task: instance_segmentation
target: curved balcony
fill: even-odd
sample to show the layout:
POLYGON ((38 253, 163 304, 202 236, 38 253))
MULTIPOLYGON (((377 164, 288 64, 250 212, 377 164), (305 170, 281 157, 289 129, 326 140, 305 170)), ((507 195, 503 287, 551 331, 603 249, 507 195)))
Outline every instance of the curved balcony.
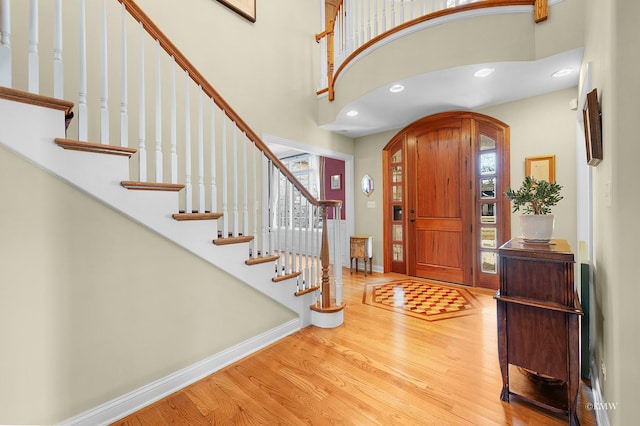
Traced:
MULTIPOLYGON (((539 24, 537 1, 532 0, 483 0, 439 10, 407 21, 356 45, 341 34, 335 50, 327 49, 328 58, 337 58, 332 70, 331 60, 327 61, 327 88, 319 90, 318 124, 323 128, 355 138, 391 129, 401 128, 420 117, 448 110, 473 110, 501 103, 576 86, 582 57, 583 7, 578 0, 549 0, 549 19, 539 24), (492 68, 495 72, 486 79, 473 78, 473 73, 481 68, 492 68), (552 78, 551 74, 560 69, 571 69, 571 73, 563 78, 552 78), (390 93, 389 88, 400 83, 405 89, 399 93, 390 93), (351 111, 358 111, 358 116, 346 115, 351 111)), ((332 30, 317 35, 331 47, 331 35, 339 32, 336 28, 358 27, 356 33, 367 34, 369 19, 352 12, 344 16, 354 16, 366 26, 361 32, 357 23, 346 25, 338 19, 332 30)), ((406 3, 413 7, 426 2, 418 0, 414 1, 391 2, 394 8, 406 3)))

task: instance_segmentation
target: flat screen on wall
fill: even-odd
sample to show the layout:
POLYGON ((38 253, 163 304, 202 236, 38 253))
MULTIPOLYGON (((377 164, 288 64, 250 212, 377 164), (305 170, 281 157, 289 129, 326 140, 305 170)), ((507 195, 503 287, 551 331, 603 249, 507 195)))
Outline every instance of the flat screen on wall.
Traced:
POLYGON ((596 166, 603 160, 602 149, 602 141, 601 118, 598 101, 597 89, 594 88, 592 91, 587 94, 585 105, 583 109, 583 113, 585 137, 587 165, 596 166))

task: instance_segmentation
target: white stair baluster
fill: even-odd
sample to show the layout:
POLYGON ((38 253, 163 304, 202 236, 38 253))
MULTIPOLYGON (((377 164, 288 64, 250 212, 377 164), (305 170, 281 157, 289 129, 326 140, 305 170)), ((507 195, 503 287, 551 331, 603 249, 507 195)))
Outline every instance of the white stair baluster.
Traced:
POLYGON ((124 147, 128 147, 128 132, 129 128, 128 121, 128 74, 127 39, 126 22, 127 12, 124 4, 121 4, 121 15, 122 19, 121 26, 122 31, 121 36, 121 92, 120 115, 120 145, 124 147))
POLYGON ((107 32, 106 0, 102 0, 102 21, 101 44, 101 73, 100 112, 100 142, 103 144, 109 144, 109 121, 108 98, 108 55, 107 32))
POLYGON ((371 25, 371 0, 367 0, 367 34, 366 39, 367 41, 371 39, 372 38, 371 25))
POLYGON ((81 0, 80 7, 79 49, 79 80, 78 109, 78 138, 82 141, 88 141, 88 131, 87 88, 87 67, 86 44, 86 7, 85 0, 81 0))
POLYGON ((39 39, 39 13, 38 0, 30 0, 29 19, 29 42, 28 65, 28 92, 39 94, 39 55, 38 51, 39 39))
POLYGON ((170 179, 171 183, 178 183, 178 165, 177 142, 177 97, 176 90, 177 92, 176 69, 176 65, 175 58, 172 54, 171 59, 171 81, 170 120, 170 156, 171 154, 170 163, 171 176, 170 179))
POLYGON ((12 62, 11 39, 11 21, 10 0, 1 0, 0 7, 1 12, 0 15, 0 86, 12 88, 12 62))
POLYGON ((192 201, 193 203, 191 177, 192 172, 191 157, 191 114, 190 87, 191 80, 188 71, 185 71, 185 189, 185 213, 189 214, 193 212, 192 201))
POLYGON ((144 37, 145 33, 142 23, 140 23, 140 48, 139 57, 140 61, 139 68, 139 114, 138 118, 139 134, 138 148, 139 162, 139 181, 143 182, 147 181, 147 165, 146 142, 146 128, 145 87, 145 72, 144 37))
MULTIPOLYGON (((216 137, 215 114, 215 103, 213 98, 210 98, 210 176, 210 211, 213 213, 217 212, 217 195, 216 172, 216 137)), ((213 226, 214 240, 217 239, 218 226, 218 222, 214 220, 213 226)))
POLYGON ((334 262, 333 272, 334 276, 335 295, 336 305, 340 305, 342 302, 342 250, 341 225, 341 205, 334 207, 334 242, 333 246, 334 262))
POLYGON ((62 25, 62 0, 55 0, 53 42, 53 97, 60 99, 64 98, 64 89, 63 60, 62 54, 63 48, 62 25))
POLYGON ((203 93, 202 86, 199 86, 198 117, 198 203, 197 210, 204 213, 206 209, 205 204, 204 166, 204 122, 203 99, 203 93))
POLYGON ((387 31, 387 13, 386 15, 387 4, 386 0, 383 0, 382 11, 382 31, 383 33, 387 31))
POLYGON ((228 186, 227 163, 227 136, 226 125, 227 121, 226 112, 222 109, 222 118, 223 122, 222 133, 222 139, 221 143, 222 147, 221 155, 222 155, 221 161, 222 169, 222 202, 223 224, 222 237, 227 239, 229 230, 228 227, 229 220, 228 209, 228 186))
POLYGON ((261 160, 262 192, 261 203, 262 233, 261 246, 263 255, 275 255, 275 251, 273 243, 273 217, 274 209, 272 208, 273 204, 269 197, 273 197, 271 173, 271 161, 262 153, 261 160))
POLYGON ((233 237, 238 237, 239 220, 238 213, 238 164, 237 141, 237 134, 238 132, 237 125, 234 121, 233 134, 232 157, 232 204, 233 225, 232 233, 233 237))
POLYGON ((243 151, 242 156, 243 168, 242 166, 243 174, 243 187, 242 191, 243 195, 243 225, 242 227, 243 235, 248 236, 249 234, 249 224, 248 201, 248 165, 247 142, 247 137, 246 132, 243 132, 243 151))
POLYGON ((374 7, 374 37, 378 35, 379 34, 378 19, 379 21, 378 12, 378 0, 375 0, 374 7))
MULTIPOLYGON (((258 174, 257 153, 258 150, 254 143, 252 151, 253 167, 253 202, 254 213, 253 214, 253 236, 254 236, 252 253, 254 258, 258 257, 258 253, 261 239, 259 239, 258 232, 258 221, 260 206, 258 198, 258 185, 260 182, 258 178, 258 174)), ((261 253, 264 254, 264 249, 261 253)))
POLYGON ((155 80, 156 84, 155 91, 155 163, 155 182, 163 182, 163 163, 162 140, 162 84, 160 58, 161 58, 161 49, 159 40, 156 40, 156 65, 155 80))

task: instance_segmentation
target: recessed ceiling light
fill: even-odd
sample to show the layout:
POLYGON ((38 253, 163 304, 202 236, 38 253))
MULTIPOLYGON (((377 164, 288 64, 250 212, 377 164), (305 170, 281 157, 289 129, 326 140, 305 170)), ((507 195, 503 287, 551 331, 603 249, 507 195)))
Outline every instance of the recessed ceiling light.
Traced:
POLYGON ((495 70, 494 68, 484 68, 477 70, 473 75, 480 78, 486 77, 492 74, 495 70))
POLYGON ((553 73, 552 76, 557 78, 566 76, 572 73, 573 70, 568 68, 566 69, 561 69, 553 73))
POLYGON ((399 84, 393 84, 389 89, 389 91, 393 93, 397 93, 403 91, 405 87, 403 85, 399 84))
POLYGON ((354 117, 358 115, 358 111, 354 110, 351 110, 347 112, 346 115, 350 117, 354 117))

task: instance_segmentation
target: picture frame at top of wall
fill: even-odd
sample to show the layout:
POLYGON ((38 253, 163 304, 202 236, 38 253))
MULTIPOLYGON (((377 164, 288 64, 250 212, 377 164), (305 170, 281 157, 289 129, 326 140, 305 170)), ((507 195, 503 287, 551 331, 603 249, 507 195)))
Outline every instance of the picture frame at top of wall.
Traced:
POLYGON ((256 0, 217 0, 221 3, 253 23, 257 22, 256 21, 256 0))

